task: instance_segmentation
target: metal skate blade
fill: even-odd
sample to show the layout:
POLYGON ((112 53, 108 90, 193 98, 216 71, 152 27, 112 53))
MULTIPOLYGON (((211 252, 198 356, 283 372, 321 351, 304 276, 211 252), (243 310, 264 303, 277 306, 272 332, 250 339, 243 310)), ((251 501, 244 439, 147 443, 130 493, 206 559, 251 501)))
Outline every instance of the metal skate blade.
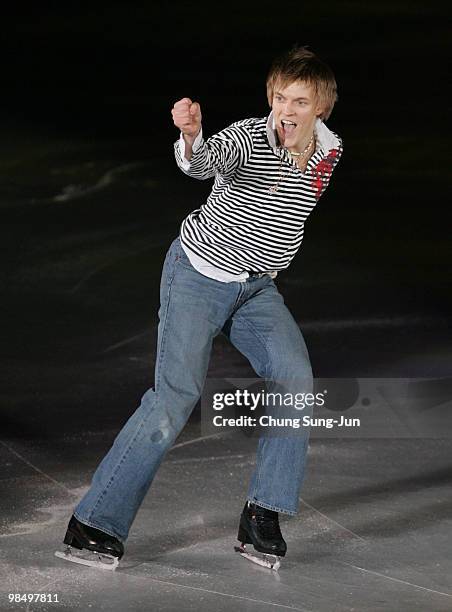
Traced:
POLYGON ((260 566, 270 569, 274 571, 278 571, 281 565, 280 558, 276 555, 261 553, 257 551, 251 553, 246 550, 246 545, 236 546, 233 549, 237 552, 243 557, 260 566))
POLYGON ((83 551, 83 553, 74 554, 71 547, 68 547, 64 552, 56 551, 55 556, 64 560, 100 569, 115 571, 119 564, 119 558, 108 555, 91 551, 83 551), (86 558, 80 555, 83 554, 93 557, 91 558, 86 558))

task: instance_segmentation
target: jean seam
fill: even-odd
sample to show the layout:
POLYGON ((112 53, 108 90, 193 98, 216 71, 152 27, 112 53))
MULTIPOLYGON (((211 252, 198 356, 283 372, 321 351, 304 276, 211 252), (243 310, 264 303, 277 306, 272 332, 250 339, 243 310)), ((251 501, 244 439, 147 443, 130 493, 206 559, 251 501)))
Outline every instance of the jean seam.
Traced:
POLYGON ((253 493, 253 497, 256 497, 256 494, 259 489, 260 484, 261 480, 261 476, 262 466, 260 461, 256 461, 256 473, 255 484, 253 493))
POLYGON ((176 271, 176 265, 179 258, 180 260, 180 254, 176 251, 174 259, 172 262, 172 267, 169 274, 165 312, 163 313, 162 326, 162 335, 160 347, 157 347, 158 355, 159 359, 155 366, 158 375, 155 381, 155 391, 157 395, 160 384, 162 368, 162 364, 165 353, 169 313, 171 304, 172 285, 176 271))
POLYGON ((164 313, 162 324, 163 329, 162 330, 161 346, 158 349, 159 357, 157 365, 156 363, 156 368, 158 372, 158 376, 155 381, 155 392, 157 393, 160 386, 161 375, 162 369, 162 364, 165 354, 166 343, 168 331, 168 322, 170 307, 171 307, 172 279, 168 282, 168 291, 166 307, 164 313))
POLYGON ((264 374, 261 376, 259 373, 258 376, 265 378, 266 373, 269 360, 268 349, 267 351, 268 342, 252 324, 244 317, 240 315, 236 315, 236 320, 240 322, 252 332, 256 338, 262 344, 266 359, 264 367, 263 366, 264 374))
MULTIPOLYGON (((270 341, 270 336, 275 326, 269 331, 266 337, 262 336, 258 330, 245 318, 240 315, 237 315, 237 319, 241 320, 255 335, 262 343, 267 359, 264 370, 265 370, 264 378, 266 378, 268 374, 268 366, 270 361, 269 356, 268 346, 270 341)), ((273 280, 269 277, 271 282, 267 284, 270 286, 273 286, 280 297, 284 301, 283 297, 280 293, 273 280)))

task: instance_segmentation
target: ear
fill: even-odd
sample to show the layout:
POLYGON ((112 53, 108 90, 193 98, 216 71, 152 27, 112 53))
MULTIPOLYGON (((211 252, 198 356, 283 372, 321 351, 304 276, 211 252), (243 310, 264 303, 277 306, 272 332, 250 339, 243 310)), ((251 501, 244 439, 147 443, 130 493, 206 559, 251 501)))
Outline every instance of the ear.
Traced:
POLYGON ((322 101, 318 95, 316 95, 314 100, 316 104, 315 113, 318 118, 321 116, 319 115, 323 115, 325 111, 324 104, 322 104, 322 101))
POLYGON ((324 110, 323 106, 319 105, 318 104, 315 110, 316 116, 319 117, 324 114, 324 110))

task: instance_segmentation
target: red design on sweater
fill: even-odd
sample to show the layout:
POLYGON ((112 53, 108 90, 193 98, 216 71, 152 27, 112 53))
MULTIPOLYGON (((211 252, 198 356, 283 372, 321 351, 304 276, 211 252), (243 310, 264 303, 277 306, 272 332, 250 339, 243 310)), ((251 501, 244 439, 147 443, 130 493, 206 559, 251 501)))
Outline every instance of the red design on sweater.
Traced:
POLYGON ((324 189, 328 185, 334 166, 337 162, 339 151, 338 149, 331 149, 326 157, 317 163, 313 170, 314 177, 311 183, 315 191, 315 196, 318 201, 324 189))

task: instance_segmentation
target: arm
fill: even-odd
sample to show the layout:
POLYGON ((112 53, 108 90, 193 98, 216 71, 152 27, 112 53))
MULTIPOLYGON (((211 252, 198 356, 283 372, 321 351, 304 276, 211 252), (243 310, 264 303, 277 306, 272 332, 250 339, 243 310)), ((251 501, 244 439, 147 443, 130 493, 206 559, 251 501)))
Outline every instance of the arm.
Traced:
POLYGON ((203 138, 201 124, 201 114, 199 104, 191 102, 187 97, 175 104, 172 111, 174 123, 181 131, 180 139, 175 144, 175 155, 178 166, 188 175, 201 180, 211 178, 218 173, 224 176, 231 175, 237 168, 248 160, 251 154, 253 144, 251 135, 240 122, 236 123, 213 136, 206 141, 203 138))
MULTIPOLYGON (((184 157, 189 162, 191 158, 193 153, 192 148, 197 136, 193 137, 194 136, 189 136, 185 134, 181 133, 182 136, 185 144, 184 157)), ((200 135, 201 131, 197 133, 200 135)))

